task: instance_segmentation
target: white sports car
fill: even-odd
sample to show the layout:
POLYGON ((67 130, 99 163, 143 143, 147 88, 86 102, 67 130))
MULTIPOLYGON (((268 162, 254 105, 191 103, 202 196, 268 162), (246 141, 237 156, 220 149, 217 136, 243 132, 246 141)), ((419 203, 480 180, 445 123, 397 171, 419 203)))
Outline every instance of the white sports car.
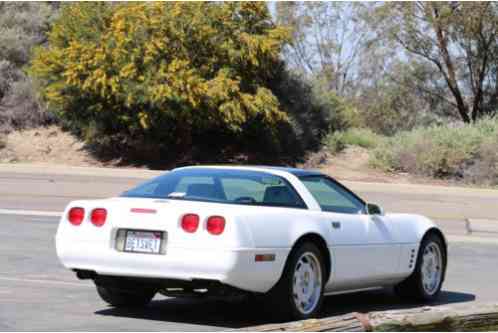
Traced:
POLYGON ((379 206, 367 203, 335 180, 319 172, 290 168, 209 166, 179 168, 151 180, 113 199, 72 201, 61 218, 56 237, 57 254, 64 266, 75 271, 79 279, 93 279, 100 297, 113 306, 134 306, 147 304, 157 292, 168 296, 195 295, 233 296, 243 294, 268 296, 265 303, 272 305, 271 309, 288 318, 303 319, 314 316, 320 308, 324 295, 393 285, 400 295, 426 301, 434 298, 439 294, 445 275, 447 259, 447 245, 441 230, 431 221, 423 216, 404 214, 384 214, 379 206))

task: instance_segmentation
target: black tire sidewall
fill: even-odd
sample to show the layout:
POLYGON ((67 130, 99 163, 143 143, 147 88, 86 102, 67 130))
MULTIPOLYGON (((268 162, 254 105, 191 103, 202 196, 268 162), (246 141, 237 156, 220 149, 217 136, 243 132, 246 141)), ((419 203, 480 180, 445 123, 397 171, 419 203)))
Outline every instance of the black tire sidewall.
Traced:
POLYGON ((156 293, 156 291, 151 289, 149 290, 128 290, 120 288, 115 288, 96 284, 97 291, 100 297, 106 302, 112 306, 118 307, 123 306, 141 306, 149 303, 156 293))
POLYGON ((444 244, 442 240, 439 236, 433 234, 429 234, 423 240, 421 244, 420 248, 418 252, 417 261, 415 269, 413 276, 414 280, 413 281, 416 288, 416 296, 421 300, 426 301, 430 301, 436 298, 439 294, 441 290, 444 279, 446 268, 447 259, 446 256, 446 250, 444 244), (423 286, 423 277, 422 270, 423 254, 426 247, 431 243, 435 243, 439 248, 442 258, 441 276, 437 290, 432 295, 426 292, 423 286))
POLYGON ((280 309, 284 311, 283 315, 292 317, 292 319, 300 320, 314 317, 319 311, 322 305, 324 289, 326 282, 326 272, 322 254, 318 247, 312 243, 306 242, 295 248, 291 253, 287 261, 282 277, 274 289, 275 292, 270 293, 272 298, 276 301, 282 301, 280 309), (293 280, 296 266, 300 257, 307 252, 313 253, 317 258, 320 264, 322 284, 320 296, 316 306, 310 313, 305 314, 300 311, 295 303, 293 295, 293 280))

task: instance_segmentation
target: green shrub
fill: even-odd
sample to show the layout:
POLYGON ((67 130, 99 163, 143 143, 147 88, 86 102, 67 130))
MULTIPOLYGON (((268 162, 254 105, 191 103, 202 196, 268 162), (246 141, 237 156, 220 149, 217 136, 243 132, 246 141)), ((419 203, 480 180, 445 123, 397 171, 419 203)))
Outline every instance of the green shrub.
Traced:
POLYGON ((376 147, 384 140, 383 137, 373 132, 372 130, 363 128, 352 128, 345 131, 340 131, 331 133, 324 138, 324 144, 331 153, 336 153, 341 151, 348 146, 358 146, 369 149, 372 149, 376 147))
POLYGON ((182 153, 199 145, 208 145, 219 150, 230 143, 256 147, 261 151, 278 144, 276 137, 280 127, 289 123, 289 117, 270 88, 284 67, 280 57, 281 49, 289 37, 287 28, 274 25, 266 4, 253 2, 227 3, 206 2, 202 3, 171 3, 154 2, 121 4, 93 3, 76 3, 64 6, 50 33, 48 47, 35 50, 30 72, 42 84, 42 94, 52 110, 70 127, 86 137, 102 139, 106 137, 119 138, 138 148, 154 145, 163 148, 164 154, 182 153))
POLYGON ((302 153, 308 149, 312 150, 319 148, 322 138, 335 126, 342 126, 342 123, 337 120, 341 111, 338 103, 331 104, 329 100, 323 98, 317 94, 312 84, 298 75, 288 71, 280 71, 270 87, 272 91, 278 99, 281 107, 288 116, 290 123, 290 127, 283 127, 279 134, 280 140, 288 153, 291 150, 296 150, 297 154, 302 153))
POLYGON ((370 165, 388 171, 400 171, 433 177, 442 178, 462 179, 474 183, 496 183, 496 173, 498 157, 498 121, 493 119, 484 119, 472 125, 450 126, 433 126, 426 128, 420 128, 407 132, 402 132, 382 142, 371 152, 370 165))

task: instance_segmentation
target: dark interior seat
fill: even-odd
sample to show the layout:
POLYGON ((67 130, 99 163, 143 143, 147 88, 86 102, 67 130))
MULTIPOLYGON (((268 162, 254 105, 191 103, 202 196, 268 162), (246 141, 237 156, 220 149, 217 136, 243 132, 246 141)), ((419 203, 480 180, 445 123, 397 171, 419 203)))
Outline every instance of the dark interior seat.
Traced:
POLYGON ((268 204, 285 205, 297 205, 297 199, 294 193, 286 186, 272 186, 266 188, 263 201, 268 204))
POLYGON ((221 198, 221 196, 217 192, 214 184, 192 184, 187 187, 186 197, 187 196, 191 196, 198 197, 215 199, 216 198, 221 198))

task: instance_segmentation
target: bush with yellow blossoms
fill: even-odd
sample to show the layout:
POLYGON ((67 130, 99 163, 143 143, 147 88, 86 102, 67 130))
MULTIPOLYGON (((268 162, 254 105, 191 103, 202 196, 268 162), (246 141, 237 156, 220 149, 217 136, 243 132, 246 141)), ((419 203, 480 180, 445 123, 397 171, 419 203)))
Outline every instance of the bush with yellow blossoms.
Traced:
POLYGON ((169 3, 165 2, 114 4, 96 2, 64 5, 58 18, 53 24, 47 45, 35 49, 29 72, 41 87, 41 94, 50 109, 71 128, 79 132, 91 141, 101 137, 119 135, 133 141, 186 148, 208 132, 226 138, 244 138, 244 131, 272 131, 288 124, 288 116, 281 107, 278 99, 269 88, 283 67, 279 54, 289 37, 288 29, 273 25, 266 3, 244 2, 192 2, 169 3))

